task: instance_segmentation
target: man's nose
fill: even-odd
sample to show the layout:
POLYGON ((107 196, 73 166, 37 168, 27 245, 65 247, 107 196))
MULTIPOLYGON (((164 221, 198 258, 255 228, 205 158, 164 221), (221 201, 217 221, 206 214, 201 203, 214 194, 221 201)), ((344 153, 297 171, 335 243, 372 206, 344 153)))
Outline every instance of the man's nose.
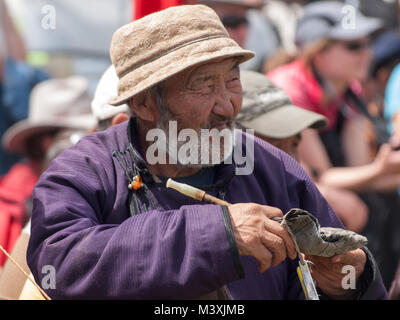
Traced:
POLYGON ((217 89, 215 103, 213 110, 213 113, 221 116, 228 117, 233 117, 234 113, 234 106, 232 102, 231 95, 231 94, 227 88, 225 83, 223 80, 223 82, 219 84, 217 89))

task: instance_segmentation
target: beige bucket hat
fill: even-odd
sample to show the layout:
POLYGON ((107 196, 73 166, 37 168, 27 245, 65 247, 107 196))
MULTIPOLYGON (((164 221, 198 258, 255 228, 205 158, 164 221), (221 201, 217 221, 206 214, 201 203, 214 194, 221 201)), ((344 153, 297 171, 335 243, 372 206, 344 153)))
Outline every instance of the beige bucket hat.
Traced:
POLYGON ((17 122, 6 131, 2 138, 3 147, 10 152, 22 154, 26 154, 26 145, 28 138, 33 135, 51 131, 55 129, 68 129, 91 130, 96 124, 96 120, 91 111, 90 105, 92 98, 88 91, 88 82, 85 77, 77 76, 73 76, 66 78, 52 79, 41 82, 34 87, 30 95, 29 114, 27 119, 17 122))
POLYGON ((324 129, 327 125, 327 118, 317 113, 309 111, 294 105, 287 94, 280 88, 276 86, 263 74, 249 70, 245 70, 241 72, 241 81, 243 89, 243 103, 242 108, 236 119, 237 124, 241 127, 250 129, 254 129, 255 133, 270 138, 281 139, 290 137, 296 135, 306 128, 313 128, 319 130, 324 129))
POLYGON ((118 96, 111 100, 110 104, 115 106, 127 102, 131 97, 184 70, 210 61, 238 56, 240 64, 255 56, 253 52, 242 49, 229 35, 215 11, 204 5, 183 5, 166 9, 149 15, 123 26, 114 33, 111 44, 110 53, 111 59, 119 78, 118 91, 118 96))

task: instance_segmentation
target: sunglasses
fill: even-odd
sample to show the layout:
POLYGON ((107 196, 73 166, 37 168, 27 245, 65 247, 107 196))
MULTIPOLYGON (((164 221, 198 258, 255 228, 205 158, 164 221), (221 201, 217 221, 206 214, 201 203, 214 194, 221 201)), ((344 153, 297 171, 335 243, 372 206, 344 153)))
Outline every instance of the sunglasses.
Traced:
POLYGON ((369 49, 371 46, 371 45, 370 41, 352 41, 350 42, 342 42, 342 44, 348 51, 355 52, 360 51, 365 49, 369 49))
POLYGON ((231 14, 220 17, 223 24, 226 28, 230 28, 233 29, 237 28, 242 25, 248 25, 248 21, 246 17, 232 14, 231 14))

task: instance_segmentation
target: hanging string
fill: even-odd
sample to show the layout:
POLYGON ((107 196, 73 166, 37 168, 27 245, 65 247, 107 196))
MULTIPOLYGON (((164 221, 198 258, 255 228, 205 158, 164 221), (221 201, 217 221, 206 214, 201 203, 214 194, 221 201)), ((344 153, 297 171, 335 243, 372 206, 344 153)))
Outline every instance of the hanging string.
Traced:
POLYGON ((43 296, 46 300, 51 300, 51 299, 44 291, 35 281, 31 279, 30 275, 20 266, 16 260, 12 258, 8 252, 0 245, 0 249, 7 257, 26 277, 39 291, 43 296))

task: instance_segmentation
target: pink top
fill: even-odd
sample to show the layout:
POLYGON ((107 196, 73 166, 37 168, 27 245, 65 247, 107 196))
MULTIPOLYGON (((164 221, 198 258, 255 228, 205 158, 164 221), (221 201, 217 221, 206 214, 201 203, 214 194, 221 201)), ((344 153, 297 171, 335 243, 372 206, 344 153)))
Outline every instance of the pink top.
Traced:
MULTIPOLYGON (((276 85, 282 88, 290 97, 294 105, 324 115, 328 120, 328 127, 324 130, 331 130, 336 127, 339 111, 343 103, 344 96, 339 96, 333 100, 323 104, 322 100, 324 95, 323 89, 312 72, 306 66, 302 60, 298 59, 290 63, 282 66, 275 69, 267 74, 268 78, 276 85)), ((361 86, 357 81, 353 81, 350 86, 354 92, 360 94, 361 90, 361 86)))

